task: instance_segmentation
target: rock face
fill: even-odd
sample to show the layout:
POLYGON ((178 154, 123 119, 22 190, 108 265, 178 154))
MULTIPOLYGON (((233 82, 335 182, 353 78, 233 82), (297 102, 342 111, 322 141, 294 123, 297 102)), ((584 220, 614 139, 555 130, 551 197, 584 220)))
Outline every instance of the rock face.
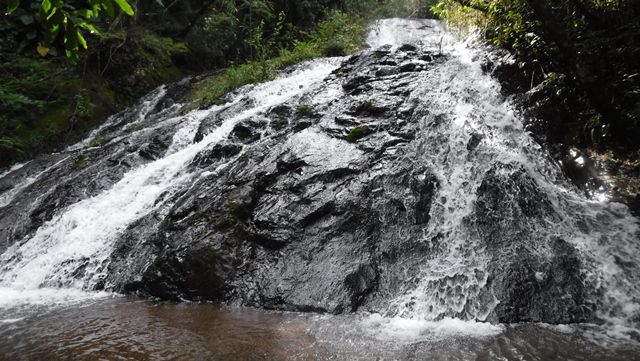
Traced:
MULTIPOLYGON (((408 267, 418 271, 419 255, 429 251, 420 236, 430 219, 431 204, 439 182, 426 166, 421 166, 407 156, 419 125, 410 119, 415 104, 404 104, 406 95, 398 86, 411 78, 411 71, 418 71, 417 65, 410 70, 383 64, 409 62, 413 53, 392 54, 383 50, 350 59, 326 82, 360 97, 347 97, 319 106, 307 101, 313 94, 304 95, 301 99, 269 109, 264 114, 239 122, 226 140, 201 153, 189 166, 213 172, 193 184, 188 191, 176 195, 174 205, 160 223, 157 214, 151 214, 127 230, 114 255, 108 281, 127 291, 173 299, 226 300, 259 307, 306 311, 339 312, 355 311, 378 293, 392 294, 401 290, 405 282, 401 274, 408 267), (152 264, 140 273, 131 272, 131 264, 151 260, 152 264), (389 76, 379 79, 374 74, 381 68, 388 69, 389 76), (215 171, 224 163, 224 171, 215 171), (395 239, 400 231, 403 239, 395 239)), ((198 135, 210 132, 202 123, 198 135)), ((231 108, 220 115, 236 113, 231 108)), ((434 64, 420 63, 422 69, 434 64)))
MULTIPOLYGON (((554 323, 591 322, 622 310, 607 294, 609 289, 630 283, 640 272, 622 248, 630 248, 640 229, 628 220, 626 211, 588 204, 566 182, 556 166, 524 130, 504 102, 497 85, 476 66, 427 47, 408 45, 370 50, 342 61, 325 79, 310 87, 296 72, 323 62, 303 64, 284 73, 290 87, 303 89, 288 96, 278 88, 267 95, 261 86, 242 88, 224 105, 179 116, 173 99, 180 89, 155 94, 99 131, 92 142, 35 161, 0 178, 0 189, 5 189, 0 218, 1 284, 11 284, 24 267, 30 242, 65 244, 66 233, 82 228, 83 216, 67 217, 80 200, 99 205, 106 192, 116 199, 118 190, 128 185, 126 197, 154 197, 137 210, 113 208, 105 216, 120 222, 93 244, 100 256, 61 258, 58 271, 45 276, 39 286, 83 284, 84 288, 109 290, 173 300, 217 301, 272 309, 338 313, 362 310, 402 316, 435 319, 454 317, 501 322, 536 321, 554 323), (625 277, 609 277, 602 268, 624 267, 625 277), (602 261, 603 254, 614 255, 617 266, 602 261), (122 222, 116 217, 119 212, 132 214, 122 222)), ((82 243, 95 235, 74 235, 82 243)))
MULTIPOLYGON (((451 125, 445 115, 434 116, 410 93, 421 90, 411 80, 449 59, 437 54, 421 54, 409 46, 394 52, 385 48, 350 58, 325 83, 324 88, 341 88, 345 95, 320 106, 312 103, 313 93, 236 124, 228 139, 201 153, 190 166, 212 172, 173 197, 171 210, 146 216, 126 231, 113 255, 107 282, 118 290, 169 299, 214 300, 275 309, 340 313, 362 309, 381 312, 388 308, 395 298, 421 282, 424 259, 448 255, 448 235, 440 232, 425 238, 432 212, 437 212, 439 183, 449 179, 439 179, 427 159, 416 157, 416 153, 445 145, 427 142, 422 133, 451 125), (414 61, 422 57, 430 61, 414 61)), ((492 255, 485 288, 500 302, 488 319, 505 322, 531 321, 560 322, 581 322, 593 319, 593 306, 586 301, 580 265, 573 246, 561 240, 535 236, 536 229, 553 210, 542 191, 522 168, 514 167, 513 173, 499 176, 491 169, 479 179, 473 222, 465 225, 465 232, 492 255), (536 248, 554 248, 549 259, 536 248)), ((471 154, 481 145, 484 136, 473 133, 463 147, 471 154)), ((437 315, 473 316, 472 300, 468 299, 466 312, 449 311, 437 315)), ((202 122, 198 134, 210 132, 202 122)), ((454 281, 439 287, 458 288, 454 281)), ((232 107, 218 116, 235 112, 232 107)), ((221 121, 208 123, 213 129, 221 121)))

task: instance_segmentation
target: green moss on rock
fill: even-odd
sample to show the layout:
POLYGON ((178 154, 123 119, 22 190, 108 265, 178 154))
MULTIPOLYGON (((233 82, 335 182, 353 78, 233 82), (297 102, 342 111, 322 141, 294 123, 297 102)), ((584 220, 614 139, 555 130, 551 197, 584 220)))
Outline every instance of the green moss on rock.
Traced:
POLYGON ((354 143, 372 133, 369 127, 365 126, 359 126, 351 129, 347 135, 346 138, 348 142, 354 143))

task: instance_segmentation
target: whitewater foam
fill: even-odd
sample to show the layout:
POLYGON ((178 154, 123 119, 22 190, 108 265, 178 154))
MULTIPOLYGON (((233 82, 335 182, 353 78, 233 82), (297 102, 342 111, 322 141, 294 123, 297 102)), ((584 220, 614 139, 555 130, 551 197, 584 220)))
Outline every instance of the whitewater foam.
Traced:
POLYGON ((440 339, 454 336, 485 337, 494 336, 503 332, 505 327, 500 325, 470 320, 463 320, 455 318, 445 318, 436 321, 432 321, 416 318, 390 317, 385 317, 379 314, 370 314, 361 321, 363 329, 370 333, 370 335, 378 339, 386 341, 393 340, 399 342, 413 343, 417 341, 440 339))

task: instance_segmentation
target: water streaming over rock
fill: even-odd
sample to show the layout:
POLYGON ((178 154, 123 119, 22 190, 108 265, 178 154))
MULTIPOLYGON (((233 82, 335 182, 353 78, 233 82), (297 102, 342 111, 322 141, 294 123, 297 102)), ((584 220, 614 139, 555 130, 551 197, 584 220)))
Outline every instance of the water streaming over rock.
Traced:
MULTIPOLYGON (((215 113, 218 107, 203 111, 197 111, 181 118, 166 152, 162 157, 128 171, 114 185, 92 197, 88 197, 59 211, 33 233, 11 247, 2 255, 2 286, 14 290, 27 291, 50 287, 92 290, 104 275, 106 263, 113 249, 113 243, 129 224, 162 204, 162 200, 197 174, 193 174, 184 168, 200 151, 226 137, 236 123, 257 113, 303 92, 335 68, 340 60, 322 60, 266 84, 259 85, 238 96, 239 100, 252 102, 253 106, 226 119, 213 131, 198 142, 192 142, 199 122, 205 117, 215 113)), ((132 124, 140 122, 166 93, 161 87, 139 106, 132 124)), ((18 192, 30 185, 69 157, 66 157, 16 187, 18 192)), ((84 141, 78 147, 88 146, 84 141)), ((130 129, 130 123, 123 130, 130 129)), ((78 146, 68 148, 74 151, 78 146)))
POLYGON ((95 291, 126 292, 172 299, 212 300, 274 309, 339 313, 360 310, 384 315, 387 320, 435 321, 453 318, 472 321, 512 322, 531 321, 555 323, 606 322, 629 336, 640 320, 640 272, 635 258, 640 252, 638 220, 621 204, 586 199, 564 178, 559 167, 525 130, 494 79, 481 69, 487 50, 451 39, 438 22, 391 19, 377 23, 367 39, 372 49, 352 57, 313 60, 291 68, 269 83, 242 87, 225 98, 226 103, 181 115, 175 100, 189 82, 158 88, 133 108, 114 116, 82 142, 59 153, 39 158, 2 174, 0 181, 0 307, 87 297, 95 291))

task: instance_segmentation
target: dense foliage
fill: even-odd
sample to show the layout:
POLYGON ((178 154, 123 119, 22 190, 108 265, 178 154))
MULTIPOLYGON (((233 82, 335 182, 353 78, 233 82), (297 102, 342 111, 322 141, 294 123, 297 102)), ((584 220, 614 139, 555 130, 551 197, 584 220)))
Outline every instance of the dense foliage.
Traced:
POLYGON ((484 30, 485 37, 492 43, 507 48, 522 62, 528 77, 533 85, 540 83, 556 95, 557 101, 567 108, 572 117, 558 119, 559 141, 572 142, 578 145, 615 150, 621 153, 632 153, 640 149, 640 27, 640 2, 635 0, 441 0, 434 8, 435 12, 458 27, 476 26, 484 30))
POLYGON ((32 26, 25 40, 37 41, 37 52, 44 57, 53 49, 56 54, 58 48, 63 49, 67 58, 73 62, 78 60, 80 47, 87 49, 87 43, 83 32, 95 33, 99 32, 92 24, 104 11, 113 19, 116 15, 116 8, 130 16, 134 14, 133 10, 127 0, 89 0, 85 2, 81 2, 66 0, 43 0, 39 2, 35 1, 7 0, 7 15, 17 15, 20 22, 26 26, 32 26))

